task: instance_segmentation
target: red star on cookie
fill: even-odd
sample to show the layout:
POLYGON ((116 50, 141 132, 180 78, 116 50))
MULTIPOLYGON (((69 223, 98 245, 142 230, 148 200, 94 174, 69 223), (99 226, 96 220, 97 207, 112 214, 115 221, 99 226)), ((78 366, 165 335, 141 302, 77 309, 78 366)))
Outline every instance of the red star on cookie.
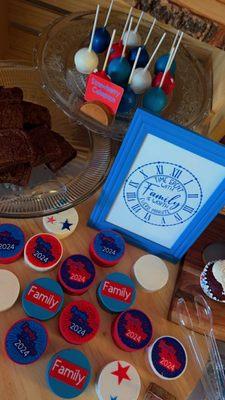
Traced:
POLYGON ((48 223, 54 224, 52 223, 56 222, 56 219, 52 216, 53 217, 48 217, 48 223))
POLYGON ((129 381, 131 380, 129 376, 128 377, 127 372, 130 367, 129 365, 125 367, 122 367, 122 366, 119 361, 118 364, 118 369, 115 371, 114 371, 110 373, 118 377, 118 382, 119 386, 120 384, 123 380, 124 379, 129 381))

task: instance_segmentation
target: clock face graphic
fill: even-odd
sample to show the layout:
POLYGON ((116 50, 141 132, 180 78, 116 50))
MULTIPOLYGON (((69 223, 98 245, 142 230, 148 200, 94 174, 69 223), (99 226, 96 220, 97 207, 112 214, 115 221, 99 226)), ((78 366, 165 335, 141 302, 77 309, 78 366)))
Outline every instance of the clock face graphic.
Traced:
POLYGON ((202 200, 202 192, 200 184, 197 178, 188 170, 180 165, 162 161, 142 165, 130 173, 124 184, 123 191, 123 197, 126 204, 131 213, 144 222, 152 225, 163 226, 171 226, 181 224, 193 217, 200 207, 202 200))

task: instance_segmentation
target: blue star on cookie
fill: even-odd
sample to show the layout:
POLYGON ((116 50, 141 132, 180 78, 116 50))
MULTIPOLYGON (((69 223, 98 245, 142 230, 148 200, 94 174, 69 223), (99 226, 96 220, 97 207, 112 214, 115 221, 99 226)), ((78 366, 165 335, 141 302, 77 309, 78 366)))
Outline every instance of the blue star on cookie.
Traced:
POLYGON ((70 231, 70 226, 74 225, 71 223, 70 224, 67 218, 66 221, 62 222, 62 230, 67 229, 70 231))
POLYGON ((113 396, 110 395, 110 400, 117 400, 118 398, 118 396, 113 397, 113 396))

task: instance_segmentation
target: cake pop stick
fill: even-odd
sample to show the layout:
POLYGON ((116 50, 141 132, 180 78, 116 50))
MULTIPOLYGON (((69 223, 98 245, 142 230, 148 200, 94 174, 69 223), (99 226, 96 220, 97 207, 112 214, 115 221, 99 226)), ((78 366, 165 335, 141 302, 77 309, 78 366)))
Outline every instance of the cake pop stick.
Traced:
POLYGON ((99 76, 104 79, 109 81, 111 80, 106 73, 106 69, 108 62, 111 50, 111 46, 112 47, 116 32, 116 29, 114 29, 112 35, 110 42, 105 59, 102 70, 98 71, 94 71, 95 76, 99 76))
POLYGON ((126 21, 124 26, 123 31, 119 40, 119 41, 113 44, 111 50, 109 58, 109 61, 113 60, 115 58, 121 57, 123 50, 123 37, 127 29, 128 24, 133 10, 133 7, 131 7, 127 16, 126 21))
POLYGON ((128 86, 127 87, 124 91, 123 96, 120 103, 118 111, 120 112, 118 113, 126 113, 130 112, 133 108, 135 108, 137 101, 137 97, 133 90, 132 89, 130 84, 131 84, 133 76, 141 51, 141 47, 139 47, 130 75, 128 82, 128 86))
MULTIPOLYGON (((107 70, 107 72, 113 82, 119 85, 125 84, 127 81, 130 75, 131 69, 130 63, 126 60, 125 56, 127 45, 129 35, 127 35, 124 45, 123 51, 122 52, 121 57, 117 58, 114 58, 109 64, 107 70)), ((131 29, 133 21, 133 17, 131 17, 128 30, 128 34, 131 30, 131 29)))
POLYGON ((130 32, 126 31, 123 36, 123 45, 124 43, 124 46, 128 36, 127 46, 132 48, 133 47, 137 47, 141 45, 141 37, 138 31, 142 18, 144 14, 143 10, 142 13, 141 13, 137 23, 135 29, 131 31, 130 32))
MULTIPOLYGON (((156 62, 155 67, 155 72, 156 76, 159 72, 164 72, 168 59, 171 53, 172 52, 173 52, 175 44, 179 36, 180 32, 178 29, 175 36, 169 53, 160 56, 156 62)), ((173 76, 174 75, 175 75, 176 68, 176 64, 175 60, 174 60, 171 66, 170 70, 173 76)))
POLYGON ((109 19, 112 9, 114 1, 115 0, 111 0, 111 1, 105 20, 103 27, 98 27, 95 31, 94 35, 92 49, 97 53, 101 53, 105 51, 108 47, 110 42, 110 34, 106 28, 108 23, 109 19))
MULTIPOLYGON (((151 35, 157 21, 154 17, 154 19, 151 25, 141 50, 140 57, 139 55, 137 67, 139 68, 141 67, 145 67, 149 59, 149 55, 147 50, 146 47, 151 35)), ((139 48, 140 47, 133 47, 129 52, 128 59, 131 64, 132 66, 136 58, 137 52, 139 48)))
POLYGON ((96 27, 99 13, 99 9, 100 7, 101 6, 97 5, 95 17, 92 32, 90 43, 88 48, 83 48, 77 51, 74 57, 74 60, 76 68, 79 72, 85 74, 89 74, 98 67, 98 61, 99 63, 98 57, 94 51, 92 50, 92 46, 96 27))
POLYGON ((138 68, 134 71, 131 82, 131 87, 133 91, 137 94, 142 94, 148 89, 151 87, 152 78, 149 69, 150 65, 156 54, 158 50, 165 38, 166 34, 165 32, 160 39, 153 52, 148 62, 144 68, 138 68))
POLYGON ((161 88, 164 82, 166 75, 170 68, 178 50, 181 41, 183 36, 183 32, 182 31, 179 35, 179 38, 176 45, 175 44, 174 50, 171 51, 167 64, 160 83, 159 88, 161 88))

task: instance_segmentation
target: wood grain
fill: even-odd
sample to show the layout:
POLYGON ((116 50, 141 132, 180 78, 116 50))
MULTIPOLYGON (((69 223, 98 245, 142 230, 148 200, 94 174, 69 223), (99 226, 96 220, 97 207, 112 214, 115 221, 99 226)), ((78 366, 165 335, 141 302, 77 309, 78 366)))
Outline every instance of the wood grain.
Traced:
MULTIPOLYGON (((194 327, 197 332, 202 332, 199 326, 196 317, 196 313, 194 309, 193 299, 196 294, 203 294, 200 284, 200 275, 204 267, 204 262, 202 256, 203 250, 210 244, 214 242, 224 242, 225 234, 225 215, 218 215, 216 218, 208 227, 186 254, 184 261, 175 289, 169 312, 169 319, 174 322, 178 323, 178 316, 176 307, 177 299, 182 296, 186 301, 191 311, 191 315, 194 321, 194 327)), ((215 334, 217 339, 224 340, 225 336, 224 304, 213 301, 206 297, 207 301, 212 309, 213 314, 215 334)))
MULTIPOLYGON (((50 342, 46 354, 36 363, 30 366, 19 366, 9 361, 4 351, 4 339, 7 329, 15 321, 25 316, 21 306, 21 297, 15 306, 9 311, 1 313, 0 324, 0 353, 0 400, 9 400, 13 398, 17 400, 52 400, 56 398, 47 388, 44 375, 48 360, 54 353, 69 346, 60 335, 58 329, 58 317, 44 323, 49 333, 50 342)), ((83 396, 78 397, 82 400, 97 400, 94 385, 96 376, 101 368, 108 362, 118 359, 126 360, 135 365, 141 377, 142 385, 142 390, 139 400, 143 400, 145 391, 150 382, 155 382, 176 396, 178 400, 186 400, 189 394, 194 387, 199 377, 198 369, 193 374, 194 364, 190 351, 188 353, 190 358, 187 370, 182 377, 173 383, 161 380, 148 370, 145 361, 145 352, 141 351, 129 354, 117 348, 111 339, 110 328, 114 317, 101 309, 101 327, 100 332, 95 339, 87 344, 77 347, 87 355, 93 367, 93 374, 91 384, 83 396)), ((179 266, 167 263, 169 271, 169 282, 163 290, 152 294, 144 293, 138 290, 135 306, 146 312, 153 321, 154 333, 154 338, 167 334, 176 336, 187 346, 181 329, 177 325, 167 321, 168 310, 179 266)), ((88 255, 88 246, 96 232, 86 226, 88 218, 97 198, 96 194, 88 201, 77 208, 80 220, 77 228, 74 234, 63 241, 64 253, 64 259, 70 255, 78 253, 88 255)), ((97 276, 94 286, 82 297, 90 301, 99 308, 96 298, 96 289, 100 280, 108 273, 114 271, 120 271, 129 274, 132 265, 145 252, 127 244, 125 257, 117 267, 106 269, 97 267, 97 276)), ((23 290, 30 281, 42 275, 28 268, 21 259, 17 262, 4 268, 15 272, 19 279, 23 290)), ((34 234, 43 230, 41 219, 10 221, 21 226, 24 230, 27 238, 34 234)), ((64 303, 68 304, 74 298, 67 295, 64 303)), ((55 278, 57 270, 44 275, 55 278)), ((200 343, 203 348, 203 339, 199 337, 200 343)))

